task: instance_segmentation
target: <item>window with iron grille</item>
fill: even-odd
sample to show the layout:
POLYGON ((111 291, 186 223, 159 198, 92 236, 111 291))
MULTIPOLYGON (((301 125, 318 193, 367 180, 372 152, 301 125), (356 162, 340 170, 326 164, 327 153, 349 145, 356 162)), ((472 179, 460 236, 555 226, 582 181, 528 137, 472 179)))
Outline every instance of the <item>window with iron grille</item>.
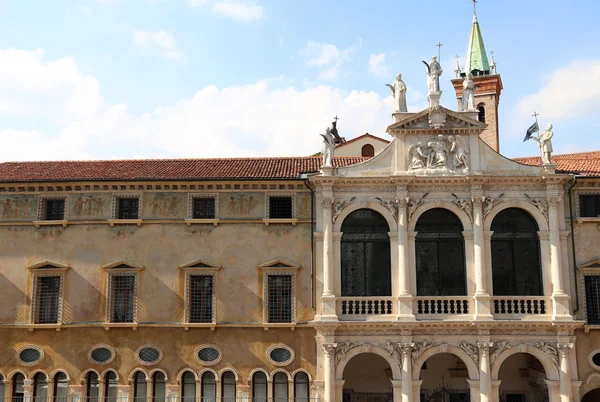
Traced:
POLYGON ((209 197, 198 197, 193 198, 192 219, 215 219, 215 198, 209 197))
POLYGON ((213 275, 189 275, 189 323, 209 323, 213 322, 213 275))
POLYGON ((600 217, 600 194, 598 195, 580 195, 579 197, 580 217, 600 217))
POLYGON ((111 275, 111 302, 111 322, 116 323, 129 323, 134 322, 135 285, 136 277, 135 275, 111 275))
POLYGON ((65 199, 45 199, 44 202, 44 211, 43 220, 65 220, 65 199))
POLYGON ((291 196, 269 196, 269 219, 290 219, 293 217, 292 210, 293 201, 291 196))
POLYGON ((117 219, 139 219, 139 198, 135 197, 129 198, 118 198, 117 219))
POLYGON ((584 278, 587 322, 590 325, 600 325, 600 276, 590 275, 586 275, 584 278))
POLYGON ((36 281, 35 297, 36 303, 35 324, 54 324, 58 323, 59 317, 60 300, 61 280, 61 276, 40 276, 35 279, 36 281))
POLYGON ((292 275, 267 275, 267 299, 268 323, 292 323, 292 282, 293 280, 292 275))

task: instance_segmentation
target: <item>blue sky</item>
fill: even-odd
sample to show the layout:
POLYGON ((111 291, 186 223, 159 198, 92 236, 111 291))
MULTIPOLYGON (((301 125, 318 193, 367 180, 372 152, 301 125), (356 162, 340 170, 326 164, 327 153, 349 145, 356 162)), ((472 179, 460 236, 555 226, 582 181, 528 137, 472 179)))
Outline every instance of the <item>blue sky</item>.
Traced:
MULTIPOLYGON (((392 102, 385 84, 401 71, 409 88, 409 111, 425 108, 425 79, 421 61, 438 52, 435 43, 442 42, 444 106, 457 109, 451 82, 457 54, 463 60, 472 19, 472 6, 467 0, 398 1, 236 0, 55 0, 51 2, 0 0, 0 134, 4 144, 0 160, 186 157, 281 156, 310 154, 321 149, 319 135, 336 114, 340 116, 339 129, 347 139, 367 132, 387 138, 385 127, 391 123, 392 102)), ((479 1, 478 16, 488 52, 493 50, 504 85, 500 106, 501 152, 510 157, 538 154, 537 144, 520 142, 534 110, 540 113, 540 124, 554 123, 556 152, 572 152, 599 149, 600 58, 598 48, 600 4, 593 1, 479 1)))

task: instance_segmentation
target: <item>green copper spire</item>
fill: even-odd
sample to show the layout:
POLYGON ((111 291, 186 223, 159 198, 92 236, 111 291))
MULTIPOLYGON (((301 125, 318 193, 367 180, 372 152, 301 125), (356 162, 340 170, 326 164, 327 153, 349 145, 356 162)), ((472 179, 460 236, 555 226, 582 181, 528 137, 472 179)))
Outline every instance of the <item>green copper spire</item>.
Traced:
POLYGON ((488 75, 490 71, 490 67, 487 56, 480 28, 478 23, 476 14, 474 14, 472 27, 468 44, 465 61, 464 69, 465 73, 471 72, 475 75, 488 75), (473 72, 477 69, 477 73, 473 72))

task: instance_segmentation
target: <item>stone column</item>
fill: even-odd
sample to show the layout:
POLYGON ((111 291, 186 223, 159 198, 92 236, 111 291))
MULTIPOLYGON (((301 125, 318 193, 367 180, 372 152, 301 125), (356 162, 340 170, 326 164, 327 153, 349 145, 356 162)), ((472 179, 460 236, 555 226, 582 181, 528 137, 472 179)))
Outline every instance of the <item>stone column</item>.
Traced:
POLYGON ((324 191, 323 197, 321 203, 322 208, 323 226, 323 292, 321 298, 322 303, 321 320, 332 321, 336 321, 337 319, 335 304, 336 299, 334 294, 333 287, 334 264, 333 261, 332 208, 334 200, 332 196, 332 190, 324 191))
POLYGON ((412 351, 414 347, 414 343, 400 343, 399 345, 402 355, 402 395, 401 402, 413 402, 414 398, 412 397, 414 396, 412 382, 412 351))
POLYGON ((499 402, 499 387, 501 383, 501 380, 495 380, 491 381, 491 388, 492 392, 490 400, 492 402, 499 402))
MULTIPOLYGON (((293 402, 295 400, 294 395, 294 382, 293 378, 289 379, 288 380, 288 400, 289 402, 293 402)), ((217 401, 219 401, 219 398, 217 398, 217 401)))
POLYGON ((154 393, 154 389, 153 384, 152 377, 148 377, 147 379, 146 377, 146 388, 147 398, 146 398, 148 402, 152 402, 153 401, 154 393))
POLYGON ((563 320, 571 318, 570 314, 569 297, 565 291, 563 277, 561 270, 560 229, 558 208, 561 199, 560 196, 548 196, 548 214, 550 234, 550 259, 553 290, 552 294, 553 300, 553 319, 561 319, 563 320))
POLYGON ((572 391, 571 378, 569 370, 569 360, 570 350, 574 347, 573 343, 561 343, 563 342, 557 344, 557 348, 559 353, 560 365, 559 379, 560 385, 560 402, 572 402, 572 391))
POLYGON ((491 320, 493 317, 490 312, 490 296, 486 284, 485 265, 485 256, 484 247, 485 243, 484 234, 483 210, 482 206, 483 202, 483 196, 480 185, 477 191, 474 185, 472 202, 473 208, 473 251, 475 282, 475 314, 474 318, 477 320, 491 320))
POLYGON ((399 278, 398 287, 398 320, 416 320, 412 311, 412 299, 410 282, 411 278, 409 266, 409 259, 408 220, 407 206, 409 201, 406 190, 404 186, 399 186, 397 193, 397 203, 398 207, 397 226, 398 226, 397 241, 398 274, 399 278))
MULTIPOLYGON (((98 400, 100 401, 104 401, 105 395, 105 381, 104 377, 100 377, 99 379, 98 377, 98 400)), ((87 395, 85 396, 89 398, 89 395, 87 395)))
POLYGON ((170 402, 177 402, 177 401, 179 397, 179 392, 180 388, 179 384, 167 384, 166 387, 166 393, 167 401, 170 402))
POLYGON ((130 392, 131 386, 129 385, 118 385, 117 388, 117 400, 121 402, 128 401, 130 396, 130 392))
POLYGON ((413 401, 416 402, 420 402, 420 393, 422 384, 422 380, 417 380, 412 382, 413 397, 413 401))
POLYGON ((23 402, 32 402, 33 400, 33 380, 31 379, 24 379, 23 382, 23 402))
POLYGON ((479 349, 479 360, 480 382, 479 386, 480 388, 480 402, 492 402, 493 400, 491 397, 491 374, 489 353, 490 349, 493 345, 493 342, 478 342, 477 345, 479 349))
POLYGON ((335 402, 339 402, 343 401, 343 389, 345 381, 346 380, 340 379, 336 379, 335 382, 335 388, 336 386, 335 393, 335 402))
POLYGON ((249 400, 250 398, 250 386, 251 385, 238 383, 236 386, 236 399, 239 400, 249 400))
POLYGON ((333 271, 332 275, 333 279, 333 295, 341 295, 341 279, 340 275, 341 271, 341 241, 343 234, 342 232, 333 232, 333 260, 334 258, 333 267, 333 271))
POLYGON ((324 388, 325 402, 335 402, 335 363, 334 358, 337 345, 336 343, 328 343, 322 345, 324 353, 324 360, 323 364, 324 370, 324 388))
POLYGON ((481 393, 480 388, 480 381, 478 380, 467 379, 467 383, 469 384, 470 394, 470 401, 473 402, 480 402, 480 397, 481 393))
POLYGON ((555 381, 547 380, 547 379, 543 381, 545 381, 548 391, 549 398, 549 402, 562 402, 559 387, 560 389, 560 386, 559 381, 555 381))
POLYGON ((216 399, 216 401, 220 401, 222 396, 221 378, 216 378, 215 381, 216 391, 215 395, 216 399))
POLYGON ((401 402, 402 400, 402 381, 398 380, 391 379, 393 394, 393 402, 401 402))
MULTIPOLYGON (((68 388, 68 395, 67 400, 71 401, 72 402, 79 402, 83 400, 83 392, 84 386, 82 385, 69 385, 68 388)), ((85 383, 85 380, 82 382, 85 383)))

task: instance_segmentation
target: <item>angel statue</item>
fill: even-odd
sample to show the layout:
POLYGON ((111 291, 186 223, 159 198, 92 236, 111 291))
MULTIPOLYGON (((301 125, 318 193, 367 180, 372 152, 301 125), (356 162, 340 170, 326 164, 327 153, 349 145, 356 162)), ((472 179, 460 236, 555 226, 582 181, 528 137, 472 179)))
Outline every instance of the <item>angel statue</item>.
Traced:
POLYGON ((390 89, 393 95, 394 99, 394 113, 401 112, 407 112, 407 108, 406 95, 407 88, 402 78, 402 74, 398 73, 396 77, 396 81, 392 84, 386 84, 390 89))
POLYGON ((432 56, 430 63, 423 61, 426 66, 427 81, 429 93, 440 92, 440 88, 439 79, 443 72, 443 70, 440 64, 437 60, 437 56, 432 56))
POLYGON ((327 127, 324 134, 320 134, 323 138, 322 167, 333 167, 332 164, 335 145, 335 141, 334 137, 331 132, 331 128, 327 127))
POLYGON ((467 155, 469 151, 465 141, 462 136, 459 135, 455 136, 448 136, 447 140, 451 143, 450 152, 453 156, 451 161, 454 168, 464 167, 465 169, 469 169, 468 163, 468 159, 467 155))
POLYGON ((421 142, 414 145, 410 145, 408 152, 409 156, 411 160, 411 163, 408 168, 410 170, 421 169, 426 167, 426 162, 429 155, 429 149, 425 150, 421 142))

